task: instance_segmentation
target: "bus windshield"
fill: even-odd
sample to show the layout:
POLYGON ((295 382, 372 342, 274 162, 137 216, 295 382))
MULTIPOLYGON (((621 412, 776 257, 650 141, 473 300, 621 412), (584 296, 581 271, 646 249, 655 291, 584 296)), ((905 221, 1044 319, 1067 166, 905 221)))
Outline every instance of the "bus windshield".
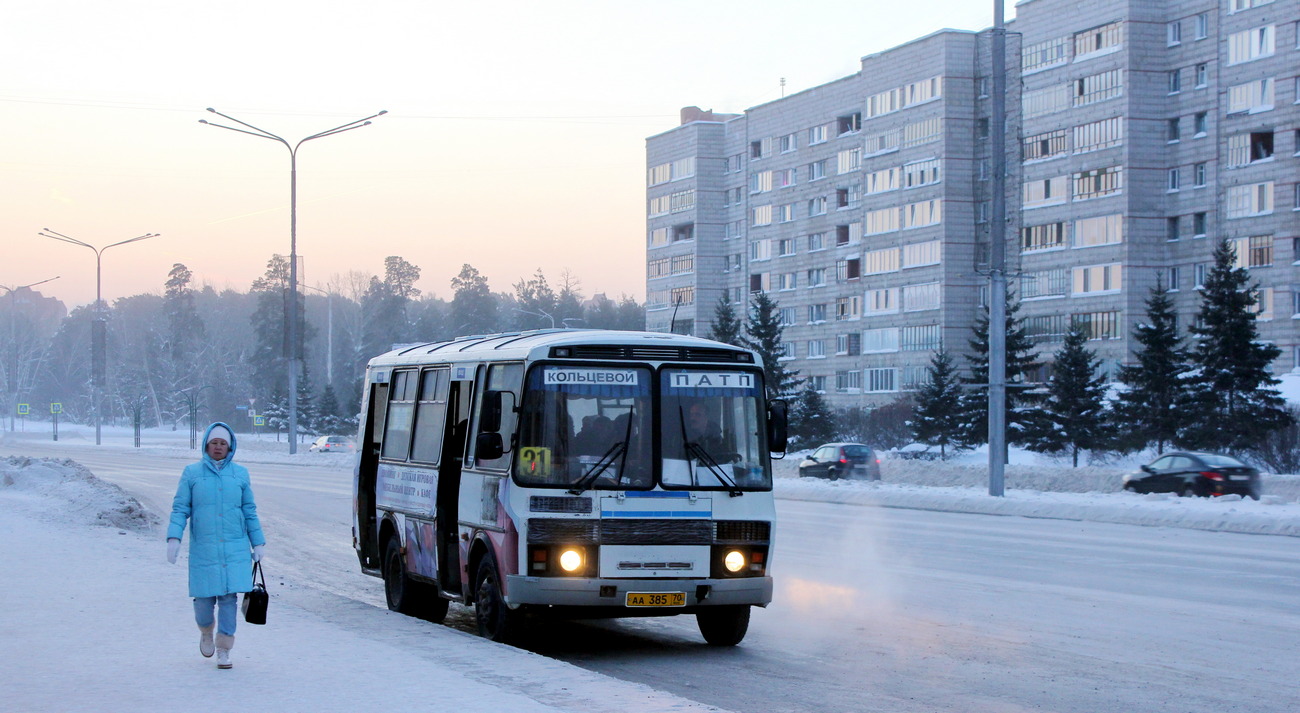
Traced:
POLYGON ((643 489, 653 487, 651 448, 651 374, 648 368, 543 364, 529 371, 521 410, 515 473, 520 485, 562 487, 580 491, 591 488, 612 489, 643 489))
POLYGON ((661 373, 661 439, 663 459, 662 483, 665 488, 708 488, 734 490, 770 490, 772 486, 765 435, 760 428, 761 378, 758 373, 702 368, 698 369, 664 369, 661 373))

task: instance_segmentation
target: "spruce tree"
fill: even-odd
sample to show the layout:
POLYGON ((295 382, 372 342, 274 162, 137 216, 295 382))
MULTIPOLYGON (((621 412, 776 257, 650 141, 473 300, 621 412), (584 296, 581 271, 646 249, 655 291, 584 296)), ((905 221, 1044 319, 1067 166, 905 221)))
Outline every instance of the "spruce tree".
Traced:
MULTIPOLYGON (((1038 365, 1035 361, 1035 346, 1029 339, 1022 320, 1018 316, 1020 306, 1008 292, 1006 303, 1005 351, 1006 417, 1008 443, 1020 443, 1022 430, 1033 417, 1032 411, 1021 407, 1033 404, 1037 399, 1029 391, 1033 387, 1025 382, 1025 376, 1038 365)), ((971 375, 964 380, 970 387, 962 396, 963 425, 960 437, 963 445, 972 446, 986 443, 988 435, 989 321, 988 308, 986 304, 972 329, 974 338, 969 341, 972 353, 965 355, 971 375)))
POLYGON ((738 317, 733 305, 725 291, 715 306, 713 324, 706 338, 734 346, 742 346, 744 325, 738 317))
POLYGON ((790 450, 809 449, 821 444, 834 441, 836 436, 836 418, 820 393, 812 388, 805 388, 790 405, 789 418, 790 450))
POLYGON ((1105 377, 1097 374, 1099 362, 1094 352, 1086 348, 1087 335, 1076 325, 1067 335, 1063 345, 1054 355, 1054 371, 1047 388, 1047 394, 1035 418, 1028 422, 1024 435, 1024 443, 1028 449, 1038 452, 1050 453, 1071 452, 1073 466, 1077 468, 1080 451, 1103 448, 1108 442, 1108 430, 1105 411, 1105 377))
POLYGON ((793 393, 803 380, 797 377, 797 372, 787 371, 780 358, 784 353, 784 346, 782 342, 783 327, 780 322, 779 311, 775 302, 765 292, 757 292, 753 297, 747 323, 748 336, 743 338, 743 345, 758 352, 762 360, 765 380, 766 393, 769 399, 779 398, 793 393))
POLYGON ((1137 325, 1133 331, 1133 340, 1138 346, 1134 353, 1137 364, 1122 366, 1117 379, 1127 388, 1119 394, 1114 411, 1117 447, 1126 451, 1141 450, 1154 442, 1158 453, 1163 453, 1166 447, 1174 441, 1185 415, 1179 403, 1184 388, 1182 375, 1188 370, 1188 353, 1178 332, 1176 312, 1168 290, 1159 279, 1146 300, 1146 321, 1137 325))
POLYGON ((942 347, 932 358, 928 369, 929 381, 917 390, 915 412, 910 423, 913 437, 917 442, 939 447, 941 456, 946 459, 948 448, 958 449, 962 444, 961 436, 963 419, 962 402, 963 391, 952 356, 942 347))
POLYGON ((1272 431, 1290 425, 1291 419, 1283 399, 1274 388, 1280 382, 1269 374, 1268 367, 1282 352, 1277 346, 1259 340, 1254 309, 1258 302, 1257 287, 1250 284, 1247 270, 1236 266, 1233 248, 1225 241, 1216 246, 1213 265, 1204 282, 1197 322, 1189 329, 1194 336, 1191 358, 1193 369, 1184 403, 1189 418, 1178 434, 1179 443, 1190 448, 1239 452, 1249 449, 1272 431))

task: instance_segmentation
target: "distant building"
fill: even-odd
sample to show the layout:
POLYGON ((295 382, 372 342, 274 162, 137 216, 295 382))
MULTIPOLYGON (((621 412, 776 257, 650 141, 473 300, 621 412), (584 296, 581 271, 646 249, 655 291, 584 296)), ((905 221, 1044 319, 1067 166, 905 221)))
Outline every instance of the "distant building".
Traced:
MULTIPOLYGON (((654 330, 706 335, 718 300, 726 294, 741 312, 753 291, 767 291, 780 305, 792 367, 839 406, 883 403, 921 384, 935 348, 966 351, 973 321, 987 296, 990 60, 990 33, 944 30, 862 59, 859 73, 733 115, 683 108, 681 126, 647 139, 647 326, 654 330)), ((1229 239, 1260 286, 1260 334, 1285 349, 1276 371, 1300 364, 1300 341, 1292 315, 1300 312, 1300 278, 1292 264, 1300 255, 1300 39, 1297 35, 1300 0, 1199 2, 1021 0, 1007 42, 1008 265, 1026 324, 1046 362, 1073 323, 1086 328, 1109 373, 1130 356, 1130 333, 1158 276, 1175 289, 1181 324, 1190 325, 1215 240, 1229 239)))

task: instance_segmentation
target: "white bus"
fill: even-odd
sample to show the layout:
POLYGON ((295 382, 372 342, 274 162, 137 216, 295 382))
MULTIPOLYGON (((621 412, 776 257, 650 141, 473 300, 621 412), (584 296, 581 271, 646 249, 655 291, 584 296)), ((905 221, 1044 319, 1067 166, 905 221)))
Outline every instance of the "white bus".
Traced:
POLYGON ((366 372, 354 483, 354 544, 363 573, 383 578, 389 608, 441 622, 451 601, 474 606, 480 634, 497 641, 512 638, 532 615, 584 618, 694 614, 706 642, 733 646, 745 636, 752 606, 767 606, 774 590, 769 572, 774 520, 770 453, 786 450, 786 404, 765 399, 761 365, 756 352, 698 338, 664 334, 591 330, 543 330, 472 337, 399 349, 372 359, 366 372))

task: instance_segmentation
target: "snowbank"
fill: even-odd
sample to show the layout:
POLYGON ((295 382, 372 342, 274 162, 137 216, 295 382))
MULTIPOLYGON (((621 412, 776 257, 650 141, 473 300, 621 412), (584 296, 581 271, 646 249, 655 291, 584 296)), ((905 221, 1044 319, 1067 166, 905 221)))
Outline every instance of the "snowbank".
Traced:
POLYGON ((23 502, 28 512, 75 524, 107 526, 142 533, 155 531, 161 519, 117 485, 96 478, 89 470, 72 460, 35 459, 23 457, 2 457, 0 461, 0 490, 23 502))

